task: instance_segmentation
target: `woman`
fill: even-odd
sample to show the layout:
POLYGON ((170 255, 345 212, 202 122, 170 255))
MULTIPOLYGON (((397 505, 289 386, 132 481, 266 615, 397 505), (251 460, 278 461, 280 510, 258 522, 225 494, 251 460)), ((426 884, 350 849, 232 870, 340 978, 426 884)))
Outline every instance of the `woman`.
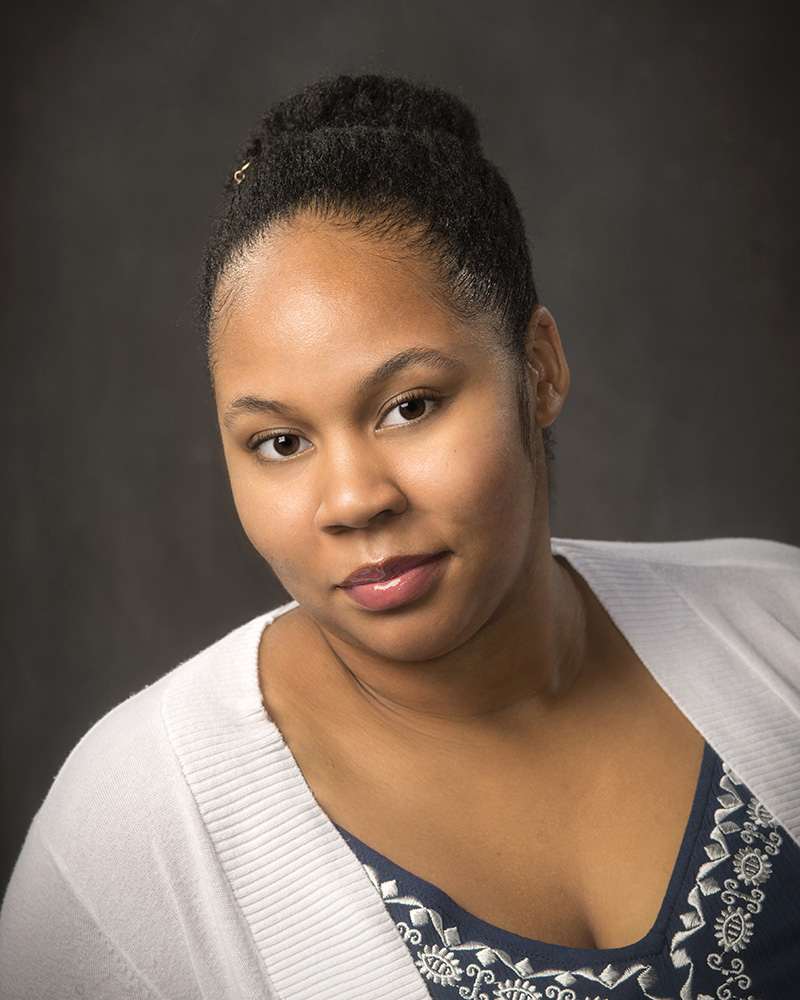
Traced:
POLYGON ((71 755, 32 827, 6 900, 2 942, 6 996, 489 998, 788 997, 797 982, 800 920, 800 729, 800 554, 787 546, 747 540, 644 546, 551 540, 548 521, 547 434, 564 401, 570 379, 553 317, 536 301, 521 217, 502 177, 481 155, 475 121, 457 99, 404 81, 363 76, 315 85, 268 112, 233 173, 226 212, 209 244, 200 296, 223 443, 238 513, 251 540, 295 601, 238 629, 105 717, 71 755))

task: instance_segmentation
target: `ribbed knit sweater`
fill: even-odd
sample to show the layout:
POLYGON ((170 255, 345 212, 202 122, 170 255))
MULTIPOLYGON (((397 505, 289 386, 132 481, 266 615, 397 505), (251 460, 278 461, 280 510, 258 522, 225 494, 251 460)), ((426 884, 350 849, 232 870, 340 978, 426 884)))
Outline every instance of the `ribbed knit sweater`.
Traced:
MULTIPOLYGON (((246 998, 250 1000, 423 1000, 430 995, 376 889, 349 847, 316 803, 278 729, 266 716, 259 689, 257 656, 261 633, 280 610, 244 625, 112 711, 91 730, 67 760, 31 828, 8 891, 0 921, 0 996, 5 1000, 65 998, 246 998)), ((554 540, 552 548, 582 575, 649 670, 682 711, 796 840, 800 831, 800 551, 777 543, 741 540, 654 545, 554 540)))

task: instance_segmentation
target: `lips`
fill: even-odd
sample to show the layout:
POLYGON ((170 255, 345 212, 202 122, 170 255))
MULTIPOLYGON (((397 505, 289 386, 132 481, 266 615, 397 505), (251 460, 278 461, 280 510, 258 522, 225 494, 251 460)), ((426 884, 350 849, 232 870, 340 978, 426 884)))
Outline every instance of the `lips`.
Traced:
POLYGON ((406 572, 431 560, 440 558, 445 553, 439 553, 432 555, 415 555, 404 557, 391 558, 378 563, 364 566, 354 572, 345 580, 338 584, 338 587, 345 589, 363 584, 380 583, 401 575, 406 572))
POLYGON ((383 610, 408 604, 423 594, 434 579, 448 552, 391 558, 379 563, 361 567, 336 586, 360 606, 372 610, 383 610))

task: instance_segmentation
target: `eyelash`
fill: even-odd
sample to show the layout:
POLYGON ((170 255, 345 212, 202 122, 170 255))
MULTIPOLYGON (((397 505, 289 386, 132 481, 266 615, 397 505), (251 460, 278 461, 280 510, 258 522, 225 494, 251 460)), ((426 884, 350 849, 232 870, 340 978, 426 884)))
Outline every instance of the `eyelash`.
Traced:
MULTIPOLYGON (((382 430, 381 425, 386 418, 393 410, 406 403, 422 400, 434 404, 418 417, 405 421, 408 425, 418 423, 427 417, 440 406, 443 400, 442 396, 433 390, 423 389, 408 391, 391 401, 382 414, 377 428, 382 430)), ((260 461, 272 464, 278 464, 289 461, 297 455, 293 455, 280 458, 267 458, 258 452, 261 445, 268 441, 282 437, 296 437, 306 441, 303 435, 293 431, 274 431, 257 435, 247 442, 247 447, 260 461)), ((390 425, 388 426, 402 426, 402 423, 390 425)), ((308 450, 304 448, 298 455, 308 450)))

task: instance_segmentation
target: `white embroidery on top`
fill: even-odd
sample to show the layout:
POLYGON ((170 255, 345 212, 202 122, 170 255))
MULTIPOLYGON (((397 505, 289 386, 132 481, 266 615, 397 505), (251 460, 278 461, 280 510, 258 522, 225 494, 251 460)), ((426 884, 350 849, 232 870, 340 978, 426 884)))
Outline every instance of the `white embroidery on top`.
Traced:
POLYGON ((445 926, 440 914, 413 896, 399 896, 395 880, 381 882, 374 867, 363 865, 390 911, 405 909, 405 919, 396 920, 396 926, 406 944, 415 945, 416 963, 424 978, 439 985, 454 988, 464 1000, 611 1000, 607 994, 596 994, 588 984, 612 991, 623 983, 636 981, 647 1000, 670 1000, 648 992, 655 984, 655 975, 651 966, 642 962, 635 962, 623 968, 610 964, 600 971, 590 968, 567 970, 549 968, 536 970, 527 957, 515 962, 507 952, 476 941, 462 942, 457 928, 445 926), (432 927, 441 943, 423 946, 421 927, 432 927), (574 991, 582 984, 590 993, 574 991))
POLYGON ((741 953, 745 951, 756 929, 756 918, 762 911, 766 893, 761 887, 772 875, 772 864, 769 858, 778 855, 783 841, 772 815, 755 797, 751 797, 740 825, 735 814, 745 807, 737 788, 742 782, 723 761, 723 773, 720 780, 719 808, 714 813, 714 824, 704 851, 710 860, 701 866, 688 896, 689 910, 680 917, 685 929, 675 934, 671 943, 670 954, 676 970, 686 968, 687 976, 680 994, 680 1000, 754 1000, 752 995, 737 992, 749 990, 751 983, 741 953), (685 943, 712 919, 714 936, 720 950, 706 955, 707 966, 720 975, 720 982, 715 996, 693 993, 694 961, 685 948, 685 943), (712 916, 719 905, 719 912, 712 916))

